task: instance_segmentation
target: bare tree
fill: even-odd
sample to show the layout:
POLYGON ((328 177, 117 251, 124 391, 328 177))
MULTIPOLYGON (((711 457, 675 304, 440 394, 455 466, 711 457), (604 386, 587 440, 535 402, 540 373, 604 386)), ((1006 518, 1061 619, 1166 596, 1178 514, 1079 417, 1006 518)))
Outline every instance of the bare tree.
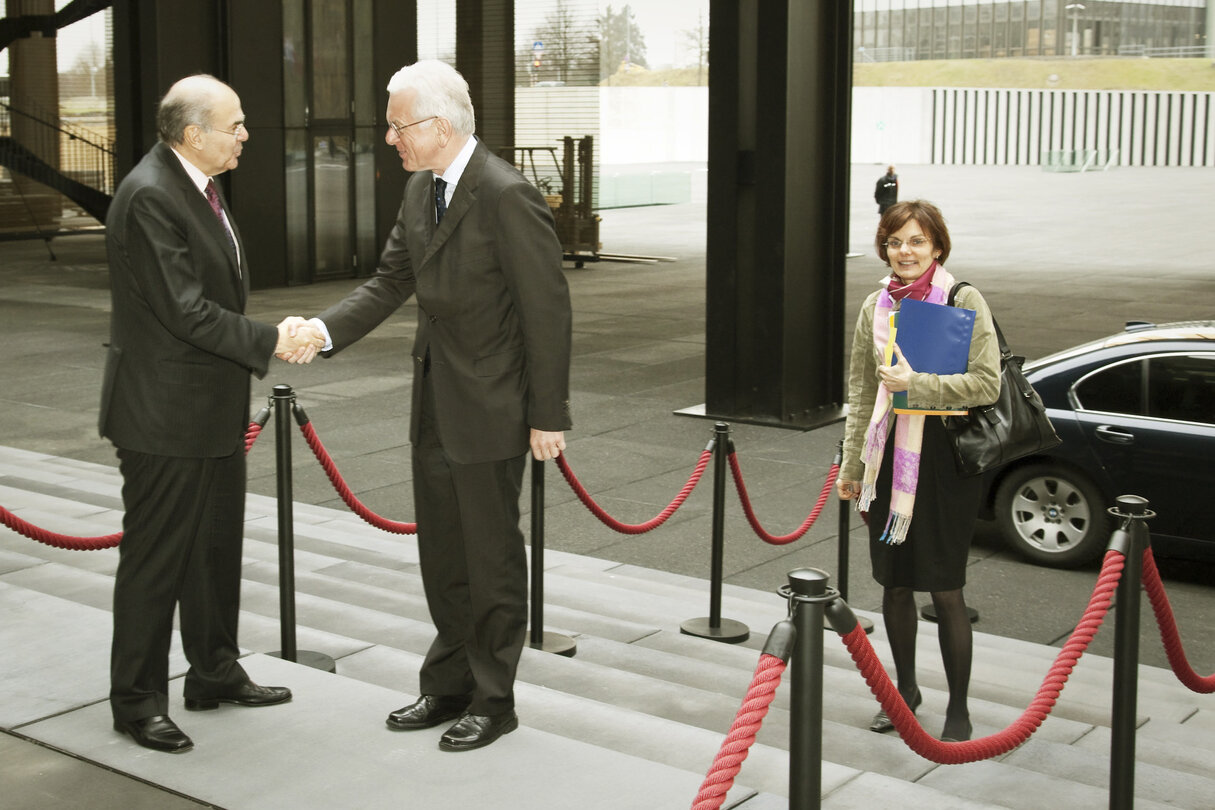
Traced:
POLYGON ((594 35, 592 20, 578 13, 568 0, 557 0, 554 9, 535 31, 534 40, 543 43, 543 53, 526 52, 527 67, 533 82, 546 81, 558 81, 566 84, 583 85, 597 83, 599 62, 598 43, 594 35))
POLYGON ((709 48, 709 30, 702 11, 698 11, 698 19, 695 28, 683 30, 684 35, 687 45, 697 54, 697 85, 704 85, 704 72, 706 67, 709 48))

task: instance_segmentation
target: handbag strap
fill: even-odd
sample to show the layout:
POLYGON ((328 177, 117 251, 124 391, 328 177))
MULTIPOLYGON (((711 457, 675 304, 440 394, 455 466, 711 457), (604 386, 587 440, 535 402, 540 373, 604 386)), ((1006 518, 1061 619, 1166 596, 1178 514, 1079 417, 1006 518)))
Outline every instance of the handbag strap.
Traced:
MULTIPOLYGON (((1011 352, 1005 340, 1001 330, 993 314, 992 321, 996 334, 999 348, 1002 359, 1005 359, 1011 356, 1011 352)), ((947 301, 947 306, 953 306, 957 291, 962 287, 967 286, 974 287, 969 282, 963 281, 958 281, 950 290, 947 301)))

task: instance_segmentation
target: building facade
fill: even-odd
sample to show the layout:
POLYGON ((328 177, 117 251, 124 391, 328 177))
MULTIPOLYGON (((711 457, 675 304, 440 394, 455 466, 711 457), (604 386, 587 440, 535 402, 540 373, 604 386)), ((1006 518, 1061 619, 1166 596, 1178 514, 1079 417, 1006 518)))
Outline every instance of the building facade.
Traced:
POLYGON ((1081 55, 1129 55, 1170 51, 1176 56, 1201 56, 1208 52, 1206 30, 1207 0, 1001 0, 856 0, 854 20, 854 50, 857 61, 898 61, 1081 55))

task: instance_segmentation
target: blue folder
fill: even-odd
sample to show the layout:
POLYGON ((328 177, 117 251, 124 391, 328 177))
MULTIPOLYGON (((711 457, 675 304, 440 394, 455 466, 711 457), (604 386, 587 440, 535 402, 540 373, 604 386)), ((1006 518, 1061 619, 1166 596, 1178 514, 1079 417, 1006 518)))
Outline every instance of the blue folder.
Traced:
MULTIPOLYGON (((907 361, 915 371, 941 375, 963 373, 967 370, 975 314, 973 310, 905 298, 896 314, 892 312, 891 343, 897 343, 907 361)), ((935 414, 963 414, 967 411, 936 410, 908 407, 907 391, 893 394, 893 404, 895 413, 935 414)), ((888 363, 896 363, 892 345, 887 347, 888 363)))

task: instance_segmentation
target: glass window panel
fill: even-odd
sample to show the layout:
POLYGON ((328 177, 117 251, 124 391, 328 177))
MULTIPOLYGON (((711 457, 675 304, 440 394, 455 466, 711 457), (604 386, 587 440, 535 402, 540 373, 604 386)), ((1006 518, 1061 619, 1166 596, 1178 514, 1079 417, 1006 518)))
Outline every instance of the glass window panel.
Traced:
POLYGON ((374 21, 372 0, 353 0, 353 36, 354 108, 354 120, 356 125, 374 125, 378 122, 377 107, 385 102, 386 97, 382 91, 387 82, 387 77, 378 77, 374 75, 374 70, 372 41, 374 21))
POLYGON ((1215 356, 1187 355, 1153 357, 1149 362, 1149 415, 1161 418, 1215 424, 1215 356))
POLYGON ((351 106, 348 44, 347 5, 346 0, 312 0, 312 27, 311 31, 313 95, 313 120, 349 120, 351 106))
POLYGON ((311 281, 308 242, 308 196, 307 169, 308 159, 306 133, 300 129, 289 129, 284 132, 285 150, 284 160, 285 178, 286 256, 288 284, 303 284, 311 281))
POLYGON ((354 168, 355 174, 355 217, 357 266, 355 275, 366 276, 373 272, 378 258, 378 248, 376 236, 375 191, 375 149, 383 145, 376 128, 363 127, 355 130, 354 168))
POLYGON ((456 50, 456 0, 417 0, 417 54, 419 59, 437 59, 454 65, 456 50))
POLYGON ((1142 394, 1143 361, 1133 360, 1102 369, 1082 379, 1075 387, 1074 393, 1082 410, 1097 411, 1134 415, 1144 415, 1144 404, 1142 394))
POLYGON ((315 248, 315 279, 351 275, 352 242, 350 230, 351 208, 350 192, 351 142, 350 136, 324 134, 313 136, 313 165, 315 248))
POLYGON ((286 126, 303 126, 306 122, 307 84, 305 26, 305 17, 303 0, 283 0, 283 60, 284 122, 286 126))

